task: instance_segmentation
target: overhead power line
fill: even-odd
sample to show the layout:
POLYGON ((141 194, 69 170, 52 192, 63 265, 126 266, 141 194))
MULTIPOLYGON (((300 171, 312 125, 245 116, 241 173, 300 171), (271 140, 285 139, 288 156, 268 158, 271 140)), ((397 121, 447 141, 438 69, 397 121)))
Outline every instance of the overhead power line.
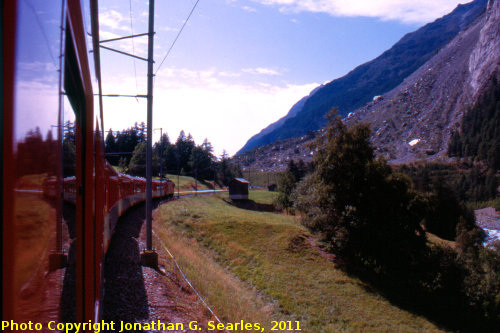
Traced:
POLYGON ((156 74, 160 69, 176 43, 181 34, 183 30, 190 18, 198 4, 200 0, 197 0, 189 14, 187 18, 184 22, 182 26, 172 44, 168 50, 154 74, 156 75, 156 74))
MULTIPOLYGON (((132 14, 132 4, 131 0, 129 0, 129 10, 131 34, 134 35, 133 23, 132 14)), ((137 73, 135 59, 133 59, 134 75, 135 76, 136 90, 138 91, 137 73)), ((135 46, 134 39, 132 39, 132 52, 135 56, 135 46)))

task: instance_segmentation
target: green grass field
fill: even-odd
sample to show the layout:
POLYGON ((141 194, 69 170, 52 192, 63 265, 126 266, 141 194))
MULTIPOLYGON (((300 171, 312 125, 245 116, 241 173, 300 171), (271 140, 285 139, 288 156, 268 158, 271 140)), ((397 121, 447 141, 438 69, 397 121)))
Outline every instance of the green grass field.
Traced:
MULTIPOLYGON (((179 176, 172 174, 167 174, 166 177, 171 180, 175 183, 175 190, 186 191, 191 191, 196 189, 200 190, 204 190, 213 189, 213 181, 209 181, 201 182, 200 181, 196 182, 194 178, 189 176, 179 176)), ((121 168, 117 166, 113 166, 114 169, 119 172, 123 172, 121 168)), ((152 177, 155 179, 161 179, 158 177, 152 177)), ((218 185, 216 188, 220 188, 218 185)))
MULTIPOLYGON (((198 190, 204 190, 213 189, 213 182, 211 181, 203 182, 202 184, 199 180, 196 185, 196 183, 194 178, 189 176, 179 176, 172 174, 167 174, 166 177, 175 183, 175 190, 186 191, 190 190, 189 191, 193 190, 197 187, 198 190)), ((217 188, 219 188, 218 185, 217 188)))
MULTIPOLYGON (((302 332, 376 331, 399 332, 422 331, 440 331, 435 325, 423 318, 394 306, 370 286, 338 269, 328 256, 315 246, 311 234, 297 222, 297 218, 278 213, 257 211, 239 208, 231 204, 226 195, 185 198, 162 205, 157 211, 155 217, 155 231, 160 241, 169 248, 196 287, 224 320, 232 322, 243 320, 260 322, 270 331, 270 320, 286 320, 299 321, 302 332)), ((277 194, 263 191, 252 191, 249 198, 259 204, 269 204, 277 194)))

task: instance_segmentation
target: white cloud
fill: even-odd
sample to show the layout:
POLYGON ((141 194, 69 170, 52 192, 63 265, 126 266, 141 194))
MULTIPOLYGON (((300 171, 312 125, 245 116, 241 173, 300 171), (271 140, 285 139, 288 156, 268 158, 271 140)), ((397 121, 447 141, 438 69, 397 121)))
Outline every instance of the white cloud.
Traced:
MULTIPOLYGON (((130 24, 130 15, 125 15, 113 9, 108 10, 104 10, 99 13, 100 35, 101 40, 111 39, 130 35, 132 32, 130 24)), ((141 36, 143 37, 132 38, 115 41, 103 44, 105 46, 139 56, 144 57, 147 55, 147 36, 141 36)), ((133 28, 138 28, 137 26, 133 28)))
POLYGON ((240 77, 241 75, 240 73, 226 72, 222 71, 217 73, 221 77, 240 77))
POLYGON ((53 125, 57 125, 58 110, 59 102, 58 87, 57 82, 49 82, 57 80, 44 81, 16 81, 15 105, 16 109, 15 122, 15 135, 17 139, 22 140, 30 130, 33 130, 35 126, 39 127, 44 138, 47 132, 53 125))
POLYGON ((243 6, 241 7, 244 11, 251 12, 256 12, 258 11, 254 8, 249 6, 243 6))
MULTIPOLYGON (((41 73, 48 72, 53 72, 57 71, 57 69, 53 63, 49 62, 42 62, 37 61, 33 62, 21 62, 18 64, 19 70, 23 74, 35 72, 41 73)), ((35 78, 37 77, 36 75, 35 78)))
POLYGON ((104 40, 116 38, 121 37, 123 37, 115 33, 108 31, 101 31, 99 32, 100 38, 100 40, 104 40))
POLYGON ((353 17, 357 16, 374 17, 384 20, 396 20, 408 23, 423 23, 431 21, 448 13, 456 7, 460 3, 470 2, 470 0, 421 0, 417 1, 399 0, 379 0, 375 1, 371 0, 252 0, 265 5, 278 6, 280 11, 285 12, 305 12, 326 13, 335 16, 344 16, 353 17))
MULTIPOLYGON (((291 84, 279 86, 268 84, 258 84, 254 85, 229 83, 224 81, 224 72, 219 72, 213 68, 198 71, 184 68, 164 68, 155 80, 153 128, 161 128, 170 135, 171 140, 175 140, 181 129, 191 133, 198 144, 206 137, 213 144, 217 154, 221 154, 224 148, 232 155, 242 147, 251 136, 286 114, 294 103, 317 86, 317 83, 298 85, 291 84)), ((106 130, 111 127, 115 130, 129 127, 136 121, 145 121, 146 109, 144 100, 116 99, 105 99, 104 109, 106 130)), ((136 88, 133 79, 122 78, 115 78, 123 91, 132 91, 136 88)), ((107 85, 114 84, 108 81, 107 85)))
POLYGON ((102 11, 99 14, 99 23, 101 27, 105 27, 114 30, 129 31, 130 29, 129 21, 129 18, 125 18, 120 12, 110 9, 112 10, 102 11))
POLYGON ((251 74, 260 75, 272 75, 272 76, 276 75, 280 75, 281 73, 273 69, 261 67, 256 67, 258 68, 246 68, 242 69, 242 72, 251 74))

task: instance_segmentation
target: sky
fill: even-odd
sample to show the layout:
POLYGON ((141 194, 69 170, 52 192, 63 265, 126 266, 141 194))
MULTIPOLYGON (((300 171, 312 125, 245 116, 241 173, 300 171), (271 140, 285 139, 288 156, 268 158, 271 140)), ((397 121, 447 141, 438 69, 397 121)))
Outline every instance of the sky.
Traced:
MULTIPOLYGON (((357 66, 376 57, 396 43, 403 35, 452 11, 457 5, 469 1, 451 0, 208 0, 155 0, 154 73, 155 71, 153 116, 154 140, 159 138, 161 128, 174 143, 181 130, 191 134, 198 145, 206 138, 211 142, 218 156, 225 150, 230 155, 236 153, 251 136, 285 115, 293 105, 317 86, 344 75, 357 66), (195 8, 176 43, 171 46, 194 6, 195 8), (164 58, 170 47, 172 51, 164 58)), ((104 0, 99 2, 100 36, 102 40, 147 32, 148 0, 104 0)), ((107 94, 146 94, 146 62, 101 49, 103 92, 107 94)), ((119 130, 130 127, 136 122, 146 121, 146 100, 133 98, 104 98, 104 129, 119 130)), ((56 81, 58 43, 47 48, 46 61, 30 61, 30 55, 21 52, 20 72, 30 75, 36 71, 49 71, 53 74, 44 81, 22 80, 30 97, 39 99, 42 106, 50 88, 56 81)), ((147 36, 111 42, 104 45, 147 58, 147 36)), ((22 0, 26 20, 38 21, 48 17, 51 9, 33 0, 22 0)), ((47 43, 58 38, 58 22, 54 20, 53 27, 34 39, 34 32, 26 31, 26 43, 47 43)), ((25 128, 18 128, 19 133, 27 132, 25 128)), ((19 103, 23 103, 23 96, 18 96, 19 103)), ((55 8, 52 17, 58 17, 55 8)))

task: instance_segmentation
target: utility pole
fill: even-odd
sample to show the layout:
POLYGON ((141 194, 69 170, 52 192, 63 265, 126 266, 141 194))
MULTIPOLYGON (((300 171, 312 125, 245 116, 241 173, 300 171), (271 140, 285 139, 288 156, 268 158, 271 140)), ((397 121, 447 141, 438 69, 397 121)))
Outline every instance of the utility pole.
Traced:
POLYGON ((161 148, 163 148, 163 141, 162 143, 163 138, 162 133, 162 128, 160 128, 160 161, 160 174, 162 185, 162 189, 163 187, 163 171, 162 164, 163 166, 162 159, 164 154, 164 150, 162 149, 161 148))
POLYGON ((147 98, 147 138, 146 161, 146 235, 147 241, 146 248, 141 256, 142 265, 157 268, 157 254, 152 247, 152 133, 153 85, 153 66, 154 62, 153 58, 154 20, 154 0, 149 0, 149 17, 148 32, 144 33, 103 40, 99 40, 99 47, 101 48, 147 62, 147 95, 134 95, 112 94, 102 95, 100 85, 99 88, 99 97, 124 97, 147 98), (102 45, 104 43, 126 39, 147 36, 148 36, 148 59, 102 45))
POLYGON ((197 196, 197 192, 198 190, 197 185, 198 187, 197 182, 197 165, 195 160, 195 196, 197 196))
POLYGON ((149 0, 149 13, 148 36, 148 52, 147 85, 147 139, 146 162, 146 244, 146 248, 142 256, 142 265, 156 268, 158 264, 158 260, 157 253, 153 250, 152 243, 152 135, 153 129, 152 124, 153 102, 153 59, 154 23, 154 0, 149 0))
POLYGON ((177 164, 178 168, 177 173, 177 180, 178 198, 180 197, 180 154, 178 150, 179 149, 175 149, 177 150, 176 154, 177 160, 177 164))

